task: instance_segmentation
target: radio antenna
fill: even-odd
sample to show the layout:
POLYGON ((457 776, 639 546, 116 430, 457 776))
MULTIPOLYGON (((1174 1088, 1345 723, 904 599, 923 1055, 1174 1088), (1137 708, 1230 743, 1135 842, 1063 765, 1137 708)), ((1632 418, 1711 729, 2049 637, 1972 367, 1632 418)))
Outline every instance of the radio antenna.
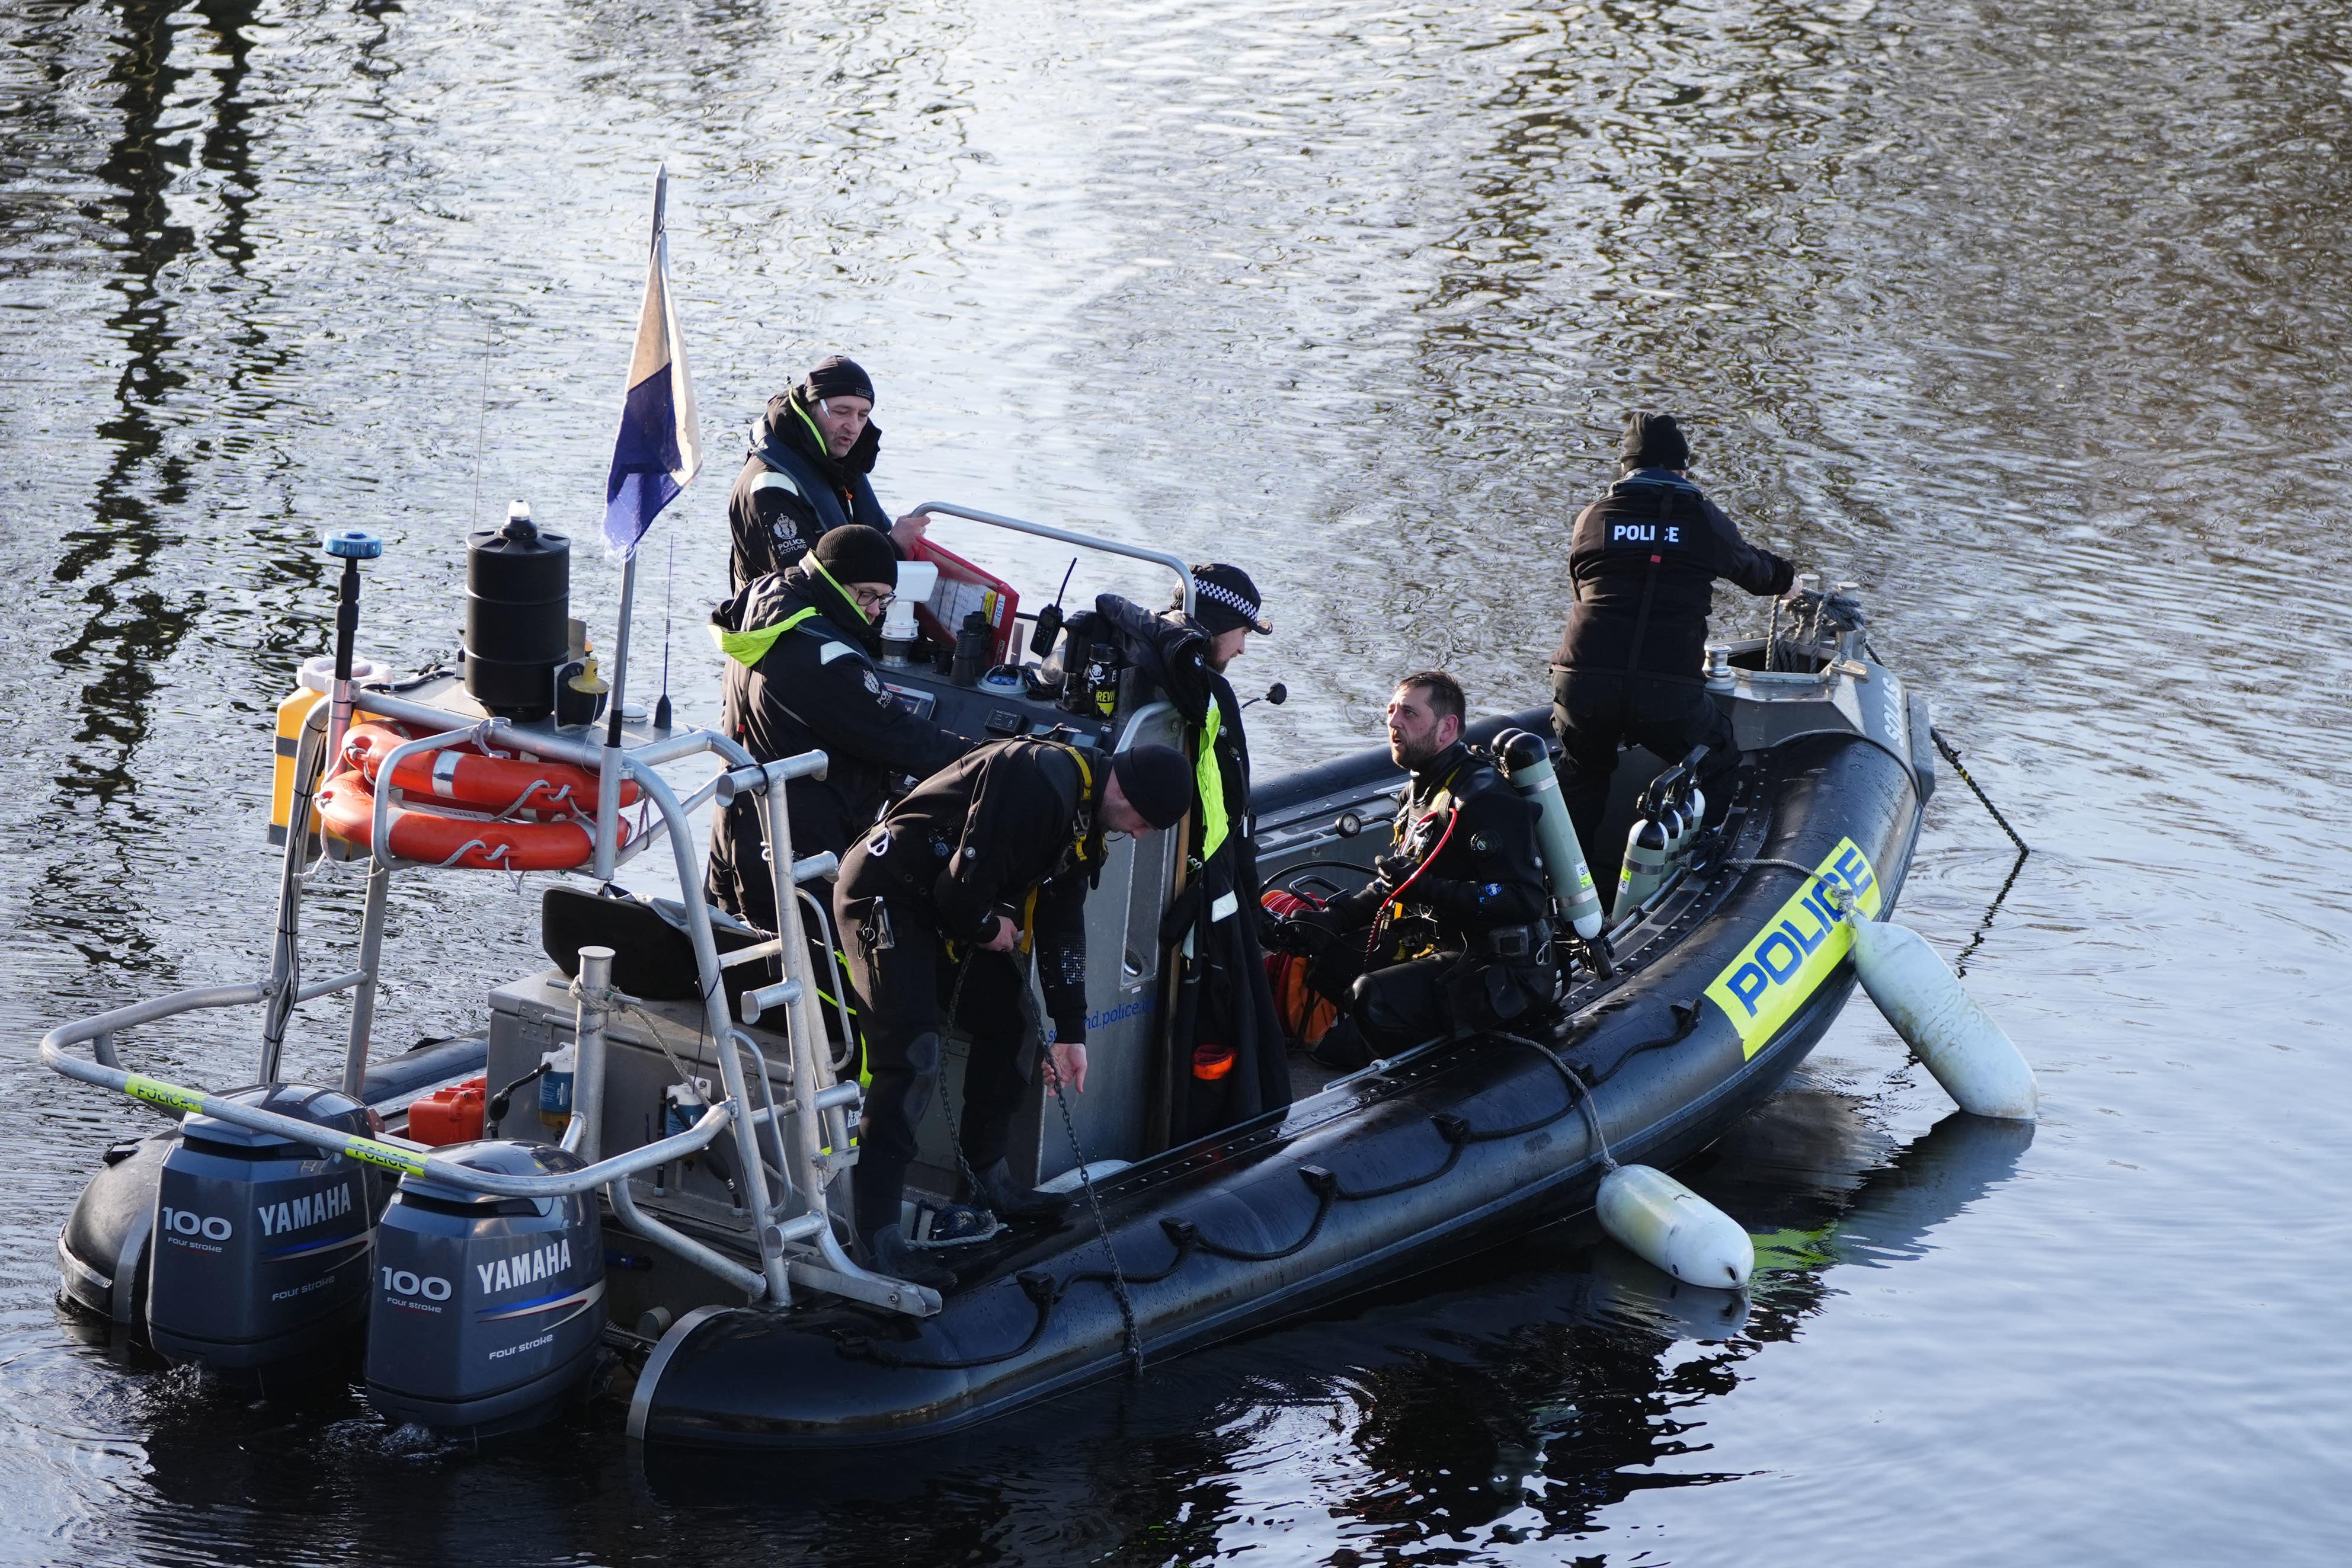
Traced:
POLYGON ((671 636, 671 612, 674 599, 675 552, 677 529, 668 531, 667 542, 664 630, 665 638, 661 691, 654 713, 654 728, 666 731, 672 727, 673 710, 668 686, 671 636))

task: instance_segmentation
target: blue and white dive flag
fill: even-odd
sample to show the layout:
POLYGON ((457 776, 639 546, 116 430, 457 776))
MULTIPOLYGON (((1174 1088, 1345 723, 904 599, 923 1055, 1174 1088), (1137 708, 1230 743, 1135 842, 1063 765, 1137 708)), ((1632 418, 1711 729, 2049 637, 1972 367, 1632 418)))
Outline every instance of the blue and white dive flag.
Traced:
POLYGON ((693 479, 702 461, 698 426, 686 353, 667 275, 667 239, 664 214, 667 172, 657 177, 655 226, 635 342, 608 482, 604 533, 610 553, 629 558, 661 510, 693 479))

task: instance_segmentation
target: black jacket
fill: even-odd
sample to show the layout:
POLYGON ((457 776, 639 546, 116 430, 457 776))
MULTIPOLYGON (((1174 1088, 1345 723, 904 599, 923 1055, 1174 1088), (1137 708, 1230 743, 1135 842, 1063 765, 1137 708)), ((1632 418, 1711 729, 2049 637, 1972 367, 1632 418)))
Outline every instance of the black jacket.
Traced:
POLYGON ((1779 595, 1792 584, 1794 568, 1786 558, 1747 542, 1728 517, 1688 481, 1665 469, 1643 469, 1620 480, 1577 518, 1570 562, 1577 597, 1551 662, 1556 668, 1621 674, 1637 673, 1695 680, 1700 678, 1713 579, 1726 578, 1754 595, 1779 595))
MULTIPOLYGON (((872 658, 879 639, 858 608, 811 562, 758 580, 716 608, 710 624, 726 657, 722 730, 763 763, 816 748, 829 755, 826 777, 791 780, 786 796, 795 856, 846 852, 853 838, 874 821, 894 780, 903 775, 928 776, 962 755, 968 742, 901 708, 886 690, 872 658)), ((709 891, 719 903, 766 929, 773 929, 772 884, 760 851, 763 842, 756 803, 747 795, 718 812, 714 824, 709 891)))
POLYGON ((1170 1037, 1178 1045, 1171 1069, 1179 1081, 1170 1093, 1171 1145, 1291 1103, 1285 1040, 1267 977, 1259 935, 1259 887, 1249 791, 1250 759, 1238 700, 1225 679, 1206 666, 1207 633, 1180 611, 1149 612, 1115 595, 1097 598, 1095 612, 1117 632, 1125 656, 1164 693, 1191 730, 1200 789, 1187 841, 1188 882, 1160 927, 1162 945, 1177 949, 1191 936, 1191 956, 1177 963, 1170 1037), (1229 1046, 1236 1058, 1221 1095, 1206 1095, 1192 1083, 1192 1048, 1204 1044, 1229 1046), (1209 736, 1210 768, 1198 767, 1202 736, 1209 736))
POLYGON ((1034 893, 1033 935, 1044 997, 1059 1042, 1082 1043, 1085 1037, 1087 952, 1083 903, 1102 865, 1103 849, 1095 817, 1108 769, 1098 755, 1036 739, 1019 738, 984 743, 924 781, 845 855, 836 897, 841 901, 882 898, 894 918, 924 918, 949 940, 971 945, 987 940, 1000 913, 1022 921, 1034 893))
POLYGON ((888 532, 891 525, 867 479, 878 454, 879 428, 868 423, 856 444, 841 458, 832 458, 793 392, 772 397, 763 418, 752 429, 746 464, 730 494, 729 510, 732 544, 730 589, 739 592, 753 581, 795 563, 825 531, 855 521, 888 532))
POLYGON ((1436 949, 1453 953, 1481 947, 1486 935, 1498 928, 1526 924, 1546 917, 1549 900, 1537 847, 1538 808, 1500 774, 1486 753, 1458 742, 1416 769, 1394 825, 1394 846, 1379 878, 1360 892, 1331 901, 1330 911, 1338 929, 1360 928, 1371 922, 1383 906, 1402 900, 1406 916, 1429 922, 1436 949))

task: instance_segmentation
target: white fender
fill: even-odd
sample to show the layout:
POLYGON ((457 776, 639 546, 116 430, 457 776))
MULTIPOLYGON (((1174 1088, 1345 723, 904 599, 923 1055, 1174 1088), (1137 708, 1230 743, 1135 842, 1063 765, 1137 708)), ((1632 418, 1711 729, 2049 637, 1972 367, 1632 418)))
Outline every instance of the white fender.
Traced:
POLYGON ((1684 1283, 1726 1289, 1743 1289, 1754 1271, 1754 1247, 1748 1234, 1725 1213, 1661 1170, 1639 1164, 1618 1166, 1604 1177, 1596 1194, 1595 1212, 1605 1232, 1626 1248, 1684 1283))
POLYGON ((2011 1038, 1967 993, 1959 981, 1922 937, 1904 926, 1869 920, 1855 911, 1847 915, 1853 931, 1853 961, 1863 986, 1884 1016, 1962 1110, 1979 1116, 2029 1121, 2036 1120, 2038 1090, 2032 1071, 2011 1038))

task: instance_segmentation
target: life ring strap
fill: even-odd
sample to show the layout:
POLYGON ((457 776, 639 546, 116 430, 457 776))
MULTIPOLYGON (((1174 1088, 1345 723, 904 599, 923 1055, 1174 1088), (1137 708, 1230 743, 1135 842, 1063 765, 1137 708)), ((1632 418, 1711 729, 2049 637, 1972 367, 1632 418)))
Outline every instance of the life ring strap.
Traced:
MULTIPOLYGON (((578 820, 527 821, 446 816, 415 806, 394 805, 388 813, 388 852, 392 858, 446 868, 526 870, 570 870, 589 862, 593 851, 593 837, 587 825, 578 820)), ((372 849, 376 796, 362 773, 353 770, 338 775, 320 789, 317 801, 324 831, 338 839, 372 849)), ((630 837, 628 822, 618 823, 618 842, 625 845, 630 837)))

